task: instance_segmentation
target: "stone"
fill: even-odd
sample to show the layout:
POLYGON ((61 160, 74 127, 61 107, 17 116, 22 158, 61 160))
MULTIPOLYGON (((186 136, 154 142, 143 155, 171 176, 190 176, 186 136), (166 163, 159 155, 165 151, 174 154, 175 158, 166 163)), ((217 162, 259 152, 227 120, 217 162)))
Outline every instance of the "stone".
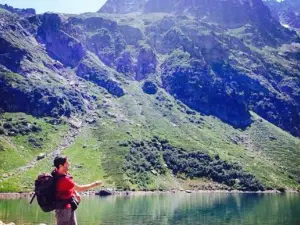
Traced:
POLYGON ((96 122, 95 118, 87 118, 85 121, 90 124, 92 124, 96 122))
POLYGON ((37 160, 41 160, 41 159, 45 158, 46 154, 45 153, 41 153, 37 156, 37 160))
POLYGON ((104 189, 100 190, 97 194, 96 192, 96 195, 103 196, 108 196, 113 195, 113 191, 108 189, 104 189))
POLYGON ((82 121, 80 119, 76 118, 71 118, 70 120, 69 118, 69 123, 70 123, 72 127, 76 128, 80 128, 82 125, 82 121))
POLYGON ((153 169, 152 171, 151 169, 151 173, 155 175, 158 175, 158 172, 157 171, 153 169))

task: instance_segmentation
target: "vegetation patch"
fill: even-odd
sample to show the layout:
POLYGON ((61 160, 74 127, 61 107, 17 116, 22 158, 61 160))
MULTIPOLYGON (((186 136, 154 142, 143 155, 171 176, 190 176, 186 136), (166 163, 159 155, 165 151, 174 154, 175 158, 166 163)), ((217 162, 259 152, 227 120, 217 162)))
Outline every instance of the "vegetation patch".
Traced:
POLYGON ((16 118, 6 118, 0 119, 0 134, 3 134, 7 136, 27 135, 30 133, 34 133, 41 132, 42 130, 41 126, 40 126, 35 122, 32 123, 24 117, 20 117, 16 118))
MULTIPOLYGON (((59 144, 67 131, 69 127, 64 121, 56 119, 39 119, 23 113, 4 113, 1 117, 0 122, 2 127, 7 135, 0 135, 0 179, 3 174, 8 174, 8 182, 0 182, 1 190, 5 192, 10 190, 9 185, 15 183, 15 180, 11 180, 16 176, 16 172, 20 168, 26 166, 30 161, 34 160, 42 153, 47 153, 54 150, 59 144), (17 129, 13 135, 9 134, 12 128, 17 129), (28 124, 33 126, 29 129, 28 128, 28 124)), ((25 191, 21 187, 18 191, 25 191)), ((25 176, 23 172, 20 176, 25 176)), ((23 178, 27 180, 28 176, 23 178)), ((22 182, 21 181, 17 181, 18 183, 22 182)))
POLYGON ((207 177, 216 182, 224 184, 234 189, 245 191, 263 191, 264 187, 254 176, 244 171, 240 165, 236 164, 231 164, 223 160, 217 155, 213 158, 206 154, 200 151, 189 152, 182 148, 175 148, 170 145, 167 140, 161 140, 156 137, 150 142, 143 141, 139 142, 130 142, 131 148, 129 154, 125 157, 124 168, 128 177, 130 182, 137 184, 139 188, 147 188, 153 181, 152 175, 165 175, 170 170, 174 175, 193 179, 207 177))

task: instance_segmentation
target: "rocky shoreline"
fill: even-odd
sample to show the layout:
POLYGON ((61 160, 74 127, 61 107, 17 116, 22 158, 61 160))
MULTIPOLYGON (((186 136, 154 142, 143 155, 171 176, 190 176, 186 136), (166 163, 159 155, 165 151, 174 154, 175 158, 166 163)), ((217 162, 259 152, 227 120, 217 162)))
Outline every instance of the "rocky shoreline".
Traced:
POLYGON ((11 223, 5 224, 4 222, 0 221, 0 225, 15 225, 15 223, 11 223))
MULTIPOLYGON (((227 190, 179 190, 157 191, 113 191, 109 190, 111 191, 104 191, 109 194, 98 194, 101 192, 91 191, 82 193, 83 196, 107 196, 111 195, 118 196, 128 196, 133 195, 131 196, 142 195, 162 194, 175 193, 173 194, 180 193, 185 193, 189 194, 194 193, 231 193, 250 194, 248 193, 257 194, 276 194, 283 193, 283 192, 277 190, 259 191, 255 192, 251 191, 227 190)), ((33 196, 33 192, 22 192, 18 193, 0 193, 0 199, 4 200, 5 199, 9 200, 14 199, 30 198, 33 196)), ((299 191, 289 190, 288 190, 284 192, 285 193, 299 193, 299 191)), ((0 225, 2 225, 1 222, 0 225)))
MULTIPOLYGON (((12 222, 8 223, 7 224, 1 221, 0 220, 0 225, 16 225, 16 224, 12 222)), ((45 224, 41 223, 43 224, 38 224, 41 225, 47 225, 45 224)))

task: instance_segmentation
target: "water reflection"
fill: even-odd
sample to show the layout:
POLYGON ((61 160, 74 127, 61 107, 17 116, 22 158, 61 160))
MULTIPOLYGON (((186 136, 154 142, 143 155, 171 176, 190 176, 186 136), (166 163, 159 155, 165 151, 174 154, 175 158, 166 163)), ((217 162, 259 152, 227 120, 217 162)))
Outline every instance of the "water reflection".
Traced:
MULTIPOLYGON (((80 225, 133 224, 166 225, 177 224, 177 225, 202 224, 200 225, 216 224, 220 225, 224 224, 235 225, 239 224, 248 225, 284 225, 282 224, 293 225, 300 224, 300 196, 296 194, 279 195, 277 194, 237 194, 215 193, 200 193, 196 194, 176 193, 170 194, 159 194, 140 196, 114 196, 106 198, 92 197, 88 197, 84 198, 77 212, 78 221, 80 225)), ((30 206, 26 198, 21 200, 0 200, 0 219, 9 222, 15 222, 17 225, 22 224, 37 224, 42 223, 51 224, 55 224, 54 213, 44 213, 39 209, 37 205, 30 206)))

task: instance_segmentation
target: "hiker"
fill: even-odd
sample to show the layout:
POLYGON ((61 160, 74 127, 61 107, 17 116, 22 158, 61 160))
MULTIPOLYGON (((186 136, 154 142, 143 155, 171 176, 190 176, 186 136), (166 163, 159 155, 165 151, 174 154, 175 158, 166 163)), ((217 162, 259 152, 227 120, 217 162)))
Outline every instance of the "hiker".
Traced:
POLYGON ((68 171, 70 163, 68 161, 67 157, 61 156, 57 156, 54 160, 54 164, 55 168, 53 172, 52 171, 52 176, 57 176, 56 191, 56 201, 57 201, 55 210, 57 225, 77 225, 76 214, 75 216, 75 211, 81 199, 81 198, 78 192, 82 192, 100 185, 102 184, 102 181, 97 181, 93 183, 85 185, 79 185, 74 182, 68 171))

